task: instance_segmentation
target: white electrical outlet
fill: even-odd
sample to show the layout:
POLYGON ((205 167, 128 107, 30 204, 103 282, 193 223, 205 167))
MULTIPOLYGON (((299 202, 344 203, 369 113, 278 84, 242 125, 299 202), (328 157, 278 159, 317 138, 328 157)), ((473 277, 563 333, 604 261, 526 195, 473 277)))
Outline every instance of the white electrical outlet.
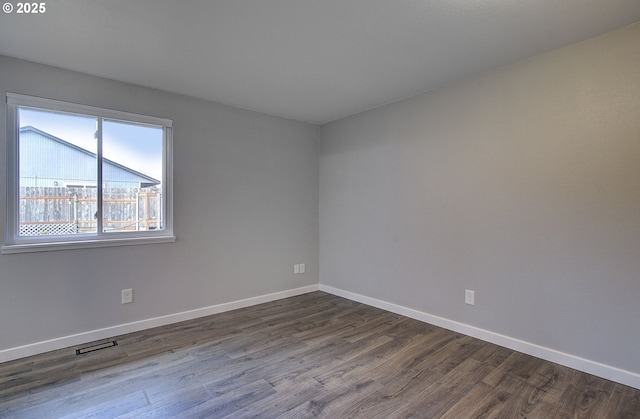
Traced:
POLYGON ((465 289, 465 303, 469 305, 475 305, 475 291, 471 290, 465 289))
POLYGON ((301 274, 305 273, 305 265, 304 263, 302 264, 295 264, 294 267, 294 274, 301 274))
POLYGON ((133 301, 133 290, 131 289, 123 289, 122 292, 122 304, 132 303, 133 301))

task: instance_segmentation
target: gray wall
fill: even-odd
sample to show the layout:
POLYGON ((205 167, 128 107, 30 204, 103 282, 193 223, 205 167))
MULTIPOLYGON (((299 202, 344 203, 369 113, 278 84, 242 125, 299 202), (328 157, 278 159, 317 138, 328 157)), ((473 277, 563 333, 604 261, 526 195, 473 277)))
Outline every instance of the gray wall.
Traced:
POLYGON ((460 322, 640 374, 640 162, 640 24, 474 77, 435 91, 322 126, 320 161, 320 283, 460 322), (476 290, 476 306, 464 305, 464 288, 476 290))
MULTIPOLYGON (((319 128, 311 125, 89 76, 0 56, 0 96, 7 91, 174 119, 174 228, 177 239, 176 243, 23 254, 0 255, 0 350, 93 330, 296 288, 318 283, 318 174, 319 128), (134 304, 121 305, 120 293, 123 288, 134 288, 134 304), (294 263, 306 263, 306 274, 293 276, 294 263)), ((0 219, 4 220, 5 170, 0 170, 0 219)), ((0 107, 0 132, 6 132, 6 106, 4 98, 0 107)), ((0 155, 0 167, 5 168, 6 156, 3 140, 0 155)), ((3 221, 0 225, 0 235, 4 235, 3 221)))

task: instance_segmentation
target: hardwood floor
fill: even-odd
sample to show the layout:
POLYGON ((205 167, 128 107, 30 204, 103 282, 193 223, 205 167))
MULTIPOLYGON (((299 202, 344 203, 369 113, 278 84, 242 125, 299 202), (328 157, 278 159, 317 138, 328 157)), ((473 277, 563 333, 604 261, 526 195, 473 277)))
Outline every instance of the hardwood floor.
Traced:
POLYGON ((117 337, 117 346, 77 356, 72 348, 0 364, 0 418, 72 418, 300 418, 317 416, 336 418, 640 418, 640 391, 453 332, 322 292, 299 296, 182 323, 117 337))

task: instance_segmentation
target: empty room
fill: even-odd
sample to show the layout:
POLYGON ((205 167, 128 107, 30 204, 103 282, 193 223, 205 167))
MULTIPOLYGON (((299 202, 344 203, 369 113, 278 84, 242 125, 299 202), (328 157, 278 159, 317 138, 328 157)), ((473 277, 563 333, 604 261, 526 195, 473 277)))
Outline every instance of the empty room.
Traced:
POLYGON ((0 419, 131 418, 640 418, 640 1, 634 0, 322 0, 187 0, 62 0, 27 3, 7 0, 0 17, 0 419))

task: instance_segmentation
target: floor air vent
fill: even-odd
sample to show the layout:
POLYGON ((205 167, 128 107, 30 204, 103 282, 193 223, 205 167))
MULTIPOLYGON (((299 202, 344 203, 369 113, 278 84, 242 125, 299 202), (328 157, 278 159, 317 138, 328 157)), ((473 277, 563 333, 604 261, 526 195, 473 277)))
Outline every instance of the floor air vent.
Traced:
POLYGON ((118 345, 117 341, 113 340, 113 341, 106 342, 82 348, 76 350, 76 355, 80 355, 113 347, 118 345))

